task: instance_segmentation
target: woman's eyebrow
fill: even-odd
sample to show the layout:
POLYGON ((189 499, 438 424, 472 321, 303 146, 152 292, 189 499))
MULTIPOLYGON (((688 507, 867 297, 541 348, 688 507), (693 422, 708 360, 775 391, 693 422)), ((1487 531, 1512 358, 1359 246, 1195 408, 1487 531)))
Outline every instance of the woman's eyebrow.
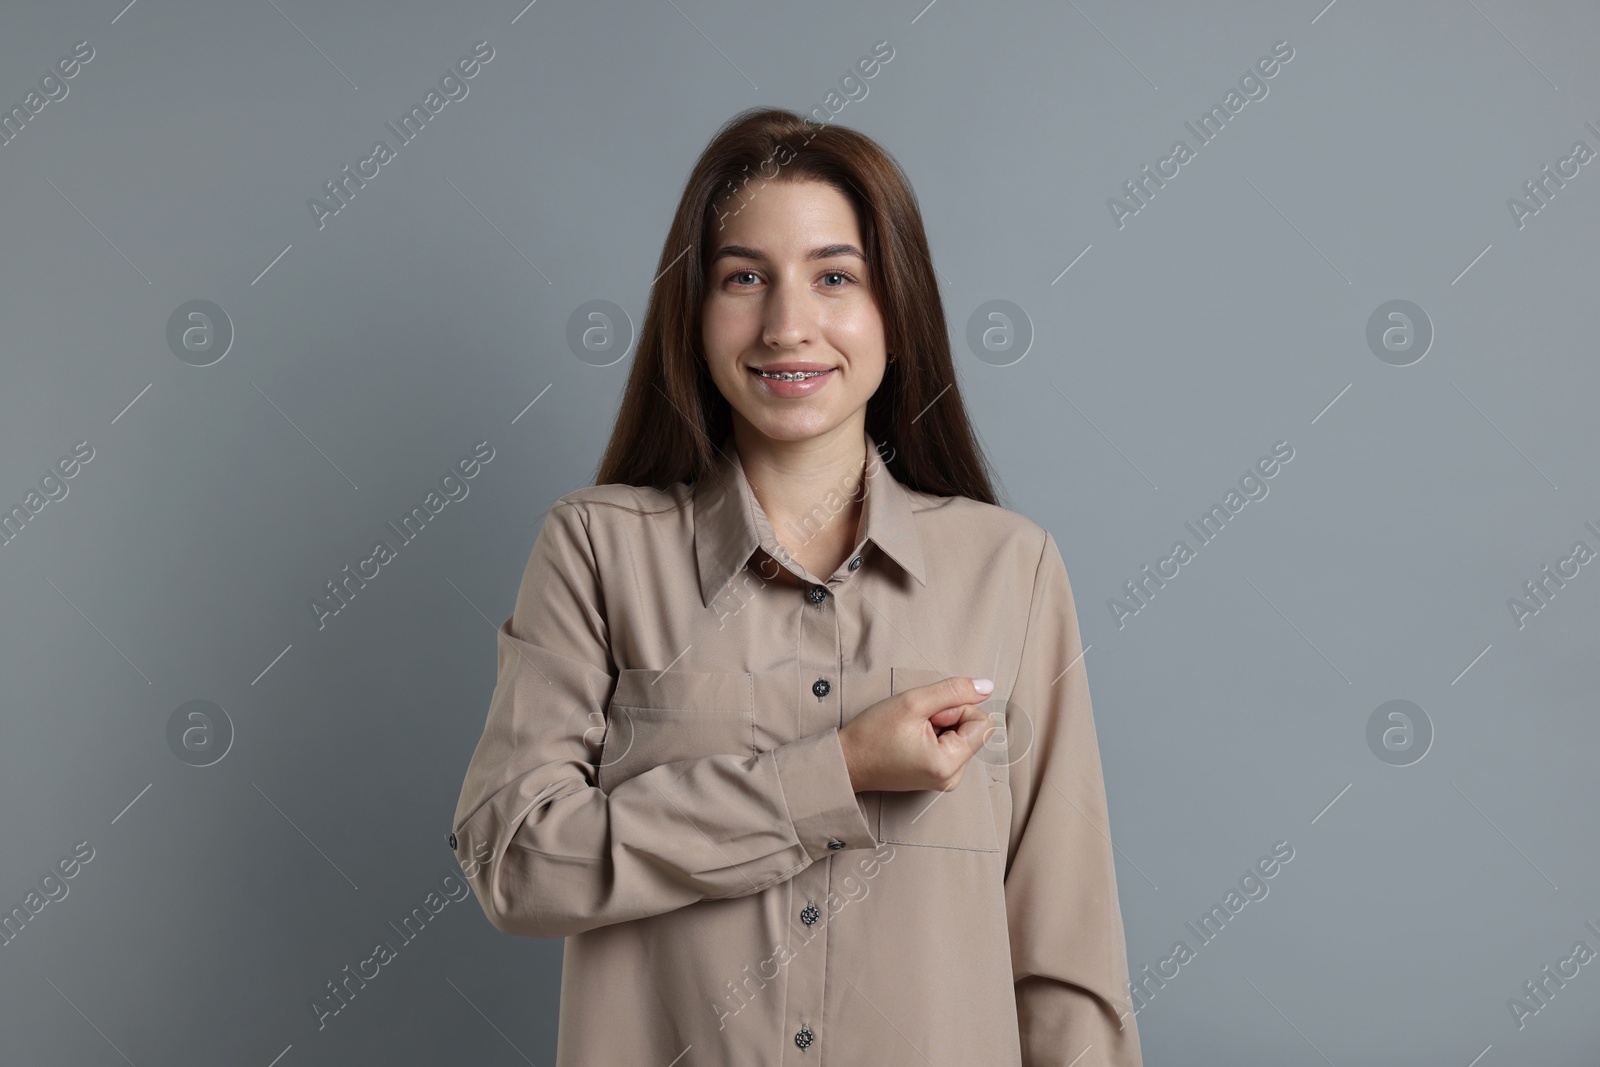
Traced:
MULTIPOLYGON (((848 256, 852 256, 865 261, 865 254, 855 245, 847 243, 837 243, 812 249, 806 256, 807 260, 817 260, 848 256)), ((729 244, 722 246, 712 255, 710 263, 715 263, 724 258, 742 258, 760 261, 765 261, 767 257, 763 251, 747 246, 729 244)))

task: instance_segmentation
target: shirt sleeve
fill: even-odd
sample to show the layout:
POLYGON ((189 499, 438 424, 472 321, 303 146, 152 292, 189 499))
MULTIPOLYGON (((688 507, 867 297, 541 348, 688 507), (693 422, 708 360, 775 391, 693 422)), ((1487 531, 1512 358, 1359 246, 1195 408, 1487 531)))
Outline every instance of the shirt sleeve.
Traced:
POLYGON ((600 574, 581 504, 563 499, 551 508, 531 551, 512 615, 498 627, 498 672, 485 726, 465 775, 453 822, 456 856, 491 924, 505 933, 552 938, 675 910, 699 900, 746 896, 788 879, 830 851, 830 840, 855 848, 877 847, 863 801, 853 790, 836 727, 753 755, 713 755, 658 765, 603 791, 597 784, 597 764, 608 705, 616 685, 600 574))
POLYGON ((1047 530, 1035 578, 1008 734, 1022 742, 1015 716, 1025 716, 1031 741, 1023 755, 1012 754, 1008 780, 1013 802, 1006 859, 1005 893, 1024 1067, 1141 1067, 1141 1049, 1128 995, 1128 964, 1116 882, 1106 798, 1075 607, 1065 565, 1052 535, 1047 530))

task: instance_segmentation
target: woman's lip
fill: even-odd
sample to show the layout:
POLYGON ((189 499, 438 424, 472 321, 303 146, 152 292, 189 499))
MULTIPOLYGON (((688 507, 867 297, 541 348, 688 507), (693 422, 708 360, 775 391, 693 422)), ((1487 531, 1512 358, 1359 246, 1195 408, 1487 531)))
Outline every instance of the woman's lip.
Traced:
POLYGON ((777 373, 793 373, 800 372, 807 373, 828 371, 836 368, 830 365, 815 362, 797 361, 788 361, 760 367, 752 366, 750 369, 760 372, 777 373))

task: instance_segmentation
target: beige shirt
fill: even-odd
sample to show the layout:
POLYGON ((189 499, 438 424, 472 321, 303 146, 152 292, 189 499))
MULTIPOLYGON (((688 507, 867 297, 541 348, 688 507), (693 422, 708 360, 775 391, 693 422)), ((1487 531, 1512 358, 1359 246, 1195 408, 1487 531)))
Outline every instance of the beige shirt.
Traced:
MULTIPOLYGON (((611 484, 574 490, 551 507, 530 554, 513 613, 498 629, 498 683, 454 813, 452 846, 489 921, 503 933, 565 939, 556 1067, 791 1067, 1044 1067, 1140 1065, 1102 775, 1075 609, 1063 560, 1049 531, 1018 513, 969 499, 916 493, 892 478, 869 435, 866 491, 856 549, 831 576, 812 576, 780 546, 728 436, 715 475, 667 491, 611 484), (999 724, 951 792, 852 791, 838 733, 843 723, 893 693, 950 676, 991 677, 997 688, 982 706, 999 724)), ((812 530, 844 510, 853 485, 817 503, 812 530)))

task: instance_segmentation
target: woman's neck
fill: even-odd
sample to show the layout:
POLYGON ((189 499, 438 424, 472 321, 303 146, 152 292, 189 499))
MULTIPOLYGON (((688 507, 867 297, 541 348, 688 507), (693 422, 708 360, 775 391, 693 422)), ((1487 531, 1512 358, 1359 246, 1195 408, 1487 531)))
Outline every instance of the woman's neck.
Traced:
POLYGON ((854 548, 863 506, 862 482, 867 458, 864 426, 849 421, 827 434, 800 441, 776 441, 747 426, 735 426, 734 435, 744 473, 784 549, 814 575, 825 580, 854 548))

